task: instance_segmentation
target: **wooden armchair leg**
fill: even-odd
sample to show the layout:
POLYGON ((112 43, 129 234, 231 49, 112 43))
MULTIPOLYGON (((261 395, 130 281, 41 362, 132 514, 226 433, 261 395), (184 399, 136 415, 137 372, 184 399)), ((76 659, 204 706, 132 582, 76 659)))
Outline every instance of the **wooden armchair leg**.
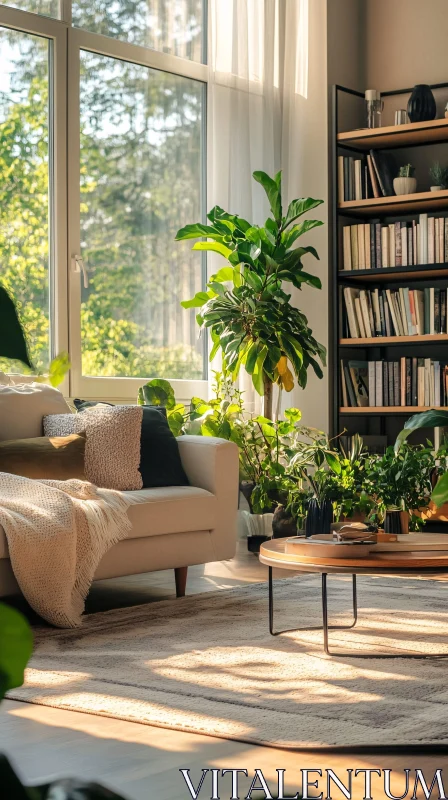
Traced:
POLYGON ((188 567, 180 567, 175 569, 176 597, 185 597, 186 585, 187 579, 188 567))

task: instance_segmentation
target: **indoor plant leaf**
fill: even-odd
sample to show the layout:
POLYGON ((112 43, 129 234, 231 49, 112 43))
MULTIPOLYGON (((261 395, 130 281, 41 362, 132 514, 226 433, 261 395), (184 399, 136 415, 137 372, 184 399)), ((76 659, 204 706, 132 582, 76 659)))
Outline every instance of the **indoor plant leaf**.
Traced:
POLYGON ((406 422, 402 431, 398 434, 394 448, 396 453, 398 453, 402 445, 413 431, 423 428, 430 427, 440 427, 448 425, 448 412, 431 408, 430 410, 411 416, 406 422))
POLYGON ((300 198, 292 201, 289 205, 287 213, 282 225, 282 229, 287 228, 295 219, 322 204, 324 200, 320 200, 311 198, 300 198))
POLYGON ((33 639, 30 627, 24 616, 10 606, 0 603, 0 700, 8 690, 22 685, 24 678, 24 670, 32 652, 33 639))
POLYGON ((281 196, 281 173, 277 173, 276 178, 272 178, 263 171, 255 171, 253 174, 253 178, 262 185, 267 195, 274 218, 277 222, 281 222, 282 213, 281 196))
POLYGON ((17 314, 14 302, 4 287, 0 285, 0 357, 16 360, 20 361, 32 369, 33 367, 29 357, 25 335, 17 314))
POLYGON ((195 238, 205 237, 217 239, 222 239, 222 233, 218 231, 215 227, 213 227, 199 223, 193 223, 185 226, 177 231, 175 239, 177 241, 195 238))
POLYGON ((448 472, 445 472, 439 479, 432 493, 431 499, 437 507, 439 507, 448 501, 448 472))
POLYGON ((228 248, 227 246, 220 242, 205 242, 201 241, 195 243, 192 250, 197 251, 210 251, 219 253, 227 259, 230 255, 232 253, 232 249, 228 248))

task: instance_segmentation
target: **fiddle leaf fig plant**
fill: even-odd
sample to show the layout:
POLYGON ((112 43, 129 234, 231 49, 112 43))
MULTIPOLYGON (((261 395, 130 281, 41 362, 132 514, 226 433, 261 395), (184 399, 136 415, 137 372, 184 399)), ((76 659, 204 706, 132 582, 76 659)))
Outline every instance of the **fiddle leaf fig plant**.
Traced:
POLYGON ((224 368, 235 381, 242 366, 250 376, 256 391, 265 398, 264 416, 272 420, 272 388, 274 381, 282 390, 291 391, 296 381, 301 388, 305 388, 309 366, 322 379, 326 358, 325 348, 314 338, 305 315, 290 302, 292 296, 283 287, 288 283, 300 290, 304 284, 321 289, 321 280, 303 269, 302 257, 309 254, 318 259, 318 254, 313 246, 292 247, 303 234, 323 224, 321 220, 296 221, 303 215, 319 206, 324 201, 311 198, 301 198, 292 201, 284 213, 282 206, 281 171, 272 178, 264 172, 253 172, 253 177, 265 189, 272 213, 263 226, 257 226, 216 206, 208 214, 209 224, 190 224, 177 231, 176 240, 203 239, 194 243, 193 250, 215 252, 226 258, 227 264, 210 277, 206 291, 199 292, 191 299, 182 302, 183 308, 200 308, 197 318, 200 327, 210 330, 212 342, 210 361, 221 350, 224 368))

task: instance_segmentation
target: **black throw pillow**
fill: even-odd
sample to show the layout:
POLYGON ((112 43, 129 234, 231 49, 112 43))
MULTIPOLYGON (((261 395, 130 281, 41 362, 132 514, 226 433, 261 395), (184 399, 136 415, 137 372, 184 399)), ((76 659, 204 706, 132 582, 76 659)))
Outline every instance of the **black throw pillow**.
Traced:
MULTIPOLYGON (((170 430, 165 407, 145 405, 142 406, 143 413, 140 446, 141 459, 139 468, 142 478, 143 488, 153 488, 167 486, 176 486, 189 485, 188 479, 183 468, 176 439, 170 430)), ((74 404, 78 412, 102 403, 102 401, 86 401, 75 399, 74 404)), ((114 405, 109 402, 105 405, 114 405)))

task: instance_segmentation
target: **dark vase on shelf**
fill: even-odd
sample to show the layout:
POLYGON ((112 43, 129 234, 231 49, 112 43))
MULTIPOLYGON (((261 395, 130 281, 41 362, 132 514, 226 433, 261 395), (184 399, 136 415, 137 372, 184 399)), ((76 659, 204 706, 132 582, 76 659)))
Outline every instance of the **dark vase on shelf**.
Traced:
POLYGON ((309 503, 305 526, 306 537, 319 534, 329 534, 331 524, 333 521, 333 508, 331 500, 324 500, 320 502, 313 498, 309 503))
POLYGON ((401 534, 402 532, 401 512, 398 510, 387 510, 386 513, 384 523, 384 532, 392 534, 401 534))
POLYGON ((429 86, 425 84, 421 84, 415 86, 408 102, 407 110, 409 118, 412 122, 417 122, 433 120, 436 115, 436 104, 434 96, 429 86))

